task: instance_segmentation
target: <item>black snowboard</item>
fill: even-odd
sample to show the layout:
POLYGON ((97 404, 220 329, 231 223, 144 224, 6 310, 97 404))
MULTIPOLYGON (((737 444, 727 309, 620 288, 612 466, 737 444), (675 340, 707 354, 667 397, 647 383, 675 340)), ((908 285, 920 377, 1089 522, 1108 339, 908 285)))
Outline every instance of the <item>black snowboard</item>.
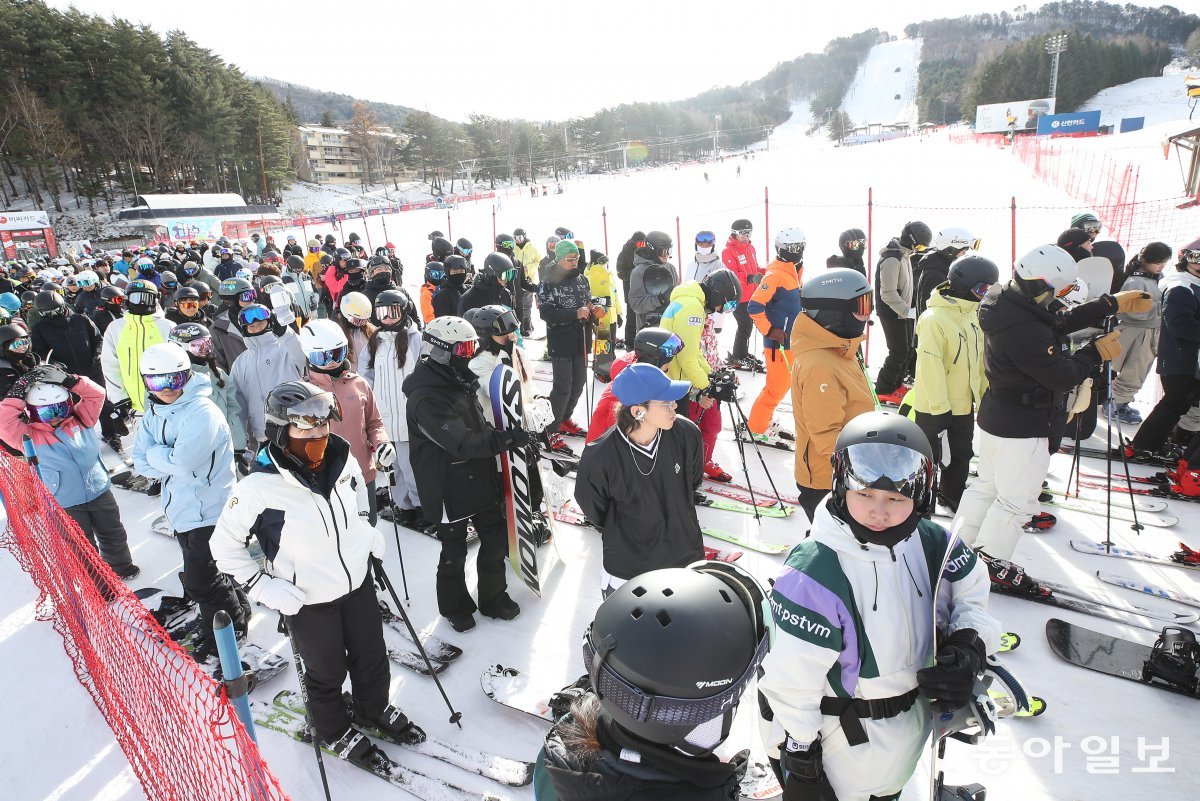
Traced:
POLYGON ((1092 631, 1059 619, 1052 618, 1047 621, 1045 630, 1051 650, 1061 659, 1088 669, 1195 698, 1196 696, 1183 690, 1161 683, 1143 681, 1143 664, 1150 658, 1152 651, 1150 646, 1092 631))
MULTIPOLYGON (((1092 255, 1108 259, 1112 263, 1114 276, 1119 276, 1123 273, 1126 263, 1126 255, 1123 247, 1117 241, 1106 240, 1093 242, 1092 255)), ((1121 288, 1119 283, 1113 287, 1113 291, 1117 291, 1121 288)))

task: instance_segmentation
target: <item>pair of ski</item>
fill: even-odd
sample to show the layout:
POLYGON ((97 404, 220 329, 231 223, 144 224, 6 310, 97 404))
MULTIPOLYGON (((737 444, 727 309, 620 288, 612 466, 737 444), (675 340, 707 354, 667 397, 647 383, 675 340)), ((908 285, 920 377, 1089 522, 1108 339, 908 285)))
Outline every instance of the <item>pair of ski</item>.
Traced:
POLYGON ((1161 566, 1200 571, 1200 551, 1194 550, 1180 542, 1180 550, 1175 552, 1169 557, 1163 557, 1158 555, 1111 545, 1107 547, 1101 543, 1071 540, 1070 544, 1073 549, 1083 553, 1144 562, 1161 566))
MULTIPOLYGON (((1111 518, 1135 523, 1135 516, 1127 501, 1114 501, 1110 507, 1104 499, 1066 493, 1056 488, 1044 488, 1038 502, 1048 506, 1076 511, 1099 517, 1111 516, 1111 518)), ((1156 514, 1167 507, 1164 501, 1139 501, 1137 502, 1136 523, 1159 528, 1170 528, 1178 525, 1180 521, 1177 516, 1156 514)), ((1091 485, 1084 483, 1085 487, 1091 485)))
MULTIPOLYGON (((410 736, 402 741, 374 728, 362 729, 369 737, 385 741, 508 786, 525 786, 532 782, 534 767, 531 763, 499 757, 432 738, 414 725, 410 736)), ((432 801, 499 801, 495 795, 467 790, 452 783, 396 761, 376 749, 370 766, 351 763, 420 798, 432 801)), ((271 703, 253 701, 251 707, 256 725, 285 734, 300 742, 311 743, 311 734, 301 696, 294 691, 280 691, 271 703)), ((326 753, 336 754, 326 748, 326 753)))
MULTIPOLYGON (((429 659, 428 665, 415 647, 397 647, 389 644, 386 649, 390 659, 404 667, 425 676, 442 673, 450 663, 459 658, 463 652, 461 648, 446 642, 432 635, 427 635, 422 638, 421 645, 429 659), (433 666, 432 674, 429 665, 433 666)), ((379 609, 384 625, 399 633, 403 638, 414 645, 411 633, 401 617, 395 614, 387 603, 381 599, 377 599, 379 609)))
MULTIPOLYGON (((1132 456, 1128 455, 1124 458, 1128 463, 1172 468, 1177 466, 1178 460, 1159 455, 1147 454, 1136 454, 1132 456)), ((1109 455, 1104 449, 1085 446, 1081 446, 1078 450, 1080 456, 1098 459, 1108 459, 1109 455)), ((1060 446, 1060 453, 1071 455, 1075 452, 1074 444, 1070 442, 1063 442, 1060 446)), ((1122 463, 1122 459, 1119 453, 1112 453, 1112 461, 1116 464, 1122 463)))
MULTIPOLYGON (((552 697, 555 693, 548 694, 543 690, 531 686, 528 677, 515 668, 496 665, 483 670, 480 680, 482 690, 488 698, 515 711, 531 716, 547 724, 555 724, 556 714, 552 707, 552 697)), ((764 763, 751 761, 739 789, 741 799, 767 799, 782 795, 782 790, 771 768, 764 763)), ((558 703, 560 709, 566 703, 558 703)))

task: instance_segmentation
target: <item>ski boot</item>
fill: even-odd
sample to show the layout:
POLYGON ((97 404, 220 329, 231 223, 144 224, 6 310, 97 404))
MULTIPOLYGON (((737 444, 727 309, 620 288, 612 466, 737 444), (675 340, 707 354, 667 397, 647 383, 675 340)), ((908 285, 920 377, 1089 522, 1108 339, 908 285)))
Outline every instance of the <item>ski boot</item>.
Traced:
POLYGON ((559 434, 555 433, 545 435, 546 443, 546 449, 561 456, 575 457, 575 453, 565 442, 559 434))
POLYGON ((587 431, 570 419, 565 419, 560 425, 559 433, 566 436, 582 437, 586 436, 587 431))
POLYGON ((1028 576, 1023 567, 1007 560, 992 557, 981 551, 976 551, 979 558, 983 560, 988 569, 990 581, 996 589, 1014 594, 1040 597, 1050 594, 1047 590, 1036 583, 1032 578, 1028 576))
POLYGON ((1180 550, 1173 553, 1170 557, 1171 561, 1181 564, 1190 565, 1200 565, 1200 551, 1194 550, 1180 542, 1180 550))
POLYGON ((1032 516, 1030 520, 1022 526, 1022 530, 1027 533, 1035 533, 1048 530, 1054 527, 1057 521, 1056 517, 1050 513, 1042 512, 1032 516))
POLYGON ((1197 642, 1195 633, 1186 628, 1167 626, 1162 631, 1152 650, 1151 657, 1144 662, 1141 676, 1143 681, 1148 683, 1161 682, 1173 688, 1192 695, 1200 696, 1200 646, 1197 642))
POLYGON ((704 466, 704 472, 707 479, 716 482, 727 483, 732 481, 732 476, 726 472, 723 468, 714 461, 709 460, 704 466))
POLYGON ((377 730, 380 734, 381 738, 398 744, 413 745, 423 742, 426 738, 425 732, 414 724, 398 707, 388 704, 379 716, 373 719, 368 718, 359 712, 356 705, 352 705, 354 722, 363 728, 369 730, 377 730))
POLYGON ((973 784, 956 786, 952 785, 942 785, 940 795, 937 801, 985 801, 986 797, 986 790, 983 785, 974 782, 973 784))
POLYGON ((373 772, 378 763, 376 755, 383 755, 386 761, 387 757, 373 744, 368 736, 351 724, 342 735, 335 740, 325 742, 324 746, 337 757, 357 765, 373 772))
POLYGON ((759 358, 753 355, 748 355, 745 361, 748 366, 747 369, 753 372, 765 374, 766 370, 765 363, 759 358))
POLYGON ((958 502, 951 499, 939 492, 936 497, 938 505, 950 510, 951 514, 957 514, 958 502))
POLYGON ((778 421, 773 419, 769 425, 765 435, 770 438, 777 438, 789 442, 795 442, 795 437, 794 433, 782 426, 778 421))
POLYGON ((1170 491, 1191 497, 1200 497, 1200 470, 1190 470, 1187 460, 1180 460, 1176 469, 1166 471, 1164 475, 1169 482, 1170 491))
POLYGON ((899 407, 908 391, 907 387, 902 385, 894 391, 890 393, 881 394, 877 395, 878 401, 882 404, 899 407))
POLYGON ((125 453, 121 436, 111 435, 103 440, 108 447, 118 455, 124 458, 126 454, 125 453))

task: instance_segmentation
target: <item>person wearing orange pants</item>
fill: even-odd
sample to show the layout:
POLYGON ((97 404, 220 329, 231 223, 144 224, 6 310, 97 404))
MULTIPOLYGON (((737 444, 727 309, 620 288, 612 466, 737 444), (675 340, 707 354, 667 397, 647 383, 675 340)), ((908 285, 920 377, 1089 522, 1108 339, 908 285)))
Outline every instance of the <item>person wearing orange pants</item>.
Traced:
POLYGON ((789 393, 791 382, 791 368, 789 351, 792 323, 801 312, 800 280, 803 270, 803 257, 806 241, 804 233, 798 228, 784 228, 775 238, 776 259, 768 265, 762 280, 749 300, 748 311, 752 320, 764 337, 764 359, 766 366, 766 384, 755 401, 748 419, 749 432, 756 439, 766 442, 779 438, 789 440, 795 438, 773 420, 774 412, 779 403, 789 393))

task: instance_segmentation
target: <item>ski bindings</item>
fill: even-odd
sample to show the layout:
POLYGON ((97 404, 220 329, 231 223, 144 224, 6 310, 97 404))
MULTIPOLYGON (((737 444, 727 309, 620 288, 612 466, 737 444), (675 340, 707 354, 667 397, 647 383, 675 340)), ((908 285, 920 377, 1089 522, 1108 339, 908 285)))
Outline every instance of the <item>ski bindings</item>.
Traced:
POLYGON ((1142 669, 1142 680, 1147 683, 1161 682, 1175 689, 1194 695, 1200 696, 1200 646, 1193 631, 1184 628, 1168 626, 1163 628, 1162 632, 1154 646, 1150 657, 1145 662, 1142 669))

